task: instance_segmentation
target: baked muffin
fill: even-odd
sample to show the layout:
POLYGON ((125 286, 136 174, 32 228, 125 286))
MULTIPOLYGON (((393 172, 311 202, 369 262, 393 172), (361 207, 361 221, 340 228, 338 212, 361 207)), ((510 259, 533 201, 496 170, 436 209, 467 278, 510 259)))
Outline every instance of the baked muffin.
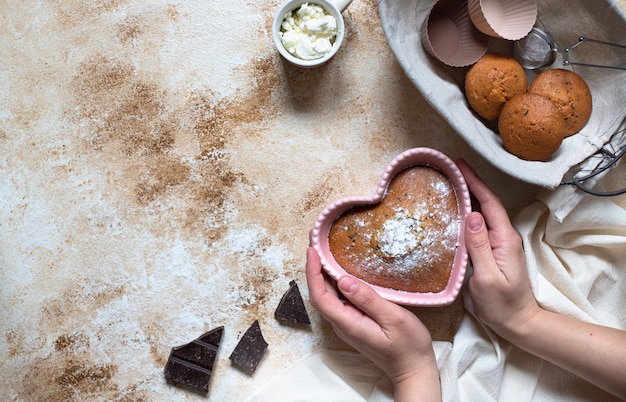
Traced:
POLYGON ((513 58, 505 55, 494 53, 487 53, 476 63, 470 69, 465 76, 465 92, 467 100, 474 111, 483 118, 492 121, 496 121, 505 103, 514 96, 527 91, 527 79, 524 71, 520 64, 513 58))
POLYGON ((506 150, 524 160, 539 161, 546 161, 556 152, 562 143, 565 124, 560 111, 547 97, 532 93, 526 93, 515 96, 504 105, 498 121, 498 128, 504 146, 506 150))
POLYGON ((456 251, 459 227, 459 218, 456 194, 449 180, 435 168, 423 164, 407 168, 396 175, 390 183, 382 201, 374 206, 365 206, 351 209, 343 213, 332 225, 329 234, 329 248, 336 261, 349 273, 369 283, 383 287, 412 292, 435 293, 444 290, 449 281, 456 251))
POLYGON ((580 131, 585 125, 589 119, 592 109, 592 96, 588 86, 582 77, 572 71, 563 69, 551 69, 541 73, 534 79, 530 85, 529 92, 545 96, 551 100, 557 107, 560 111, 564 119, 565 125, 565 129, 564 136, 570 136, 580 131))

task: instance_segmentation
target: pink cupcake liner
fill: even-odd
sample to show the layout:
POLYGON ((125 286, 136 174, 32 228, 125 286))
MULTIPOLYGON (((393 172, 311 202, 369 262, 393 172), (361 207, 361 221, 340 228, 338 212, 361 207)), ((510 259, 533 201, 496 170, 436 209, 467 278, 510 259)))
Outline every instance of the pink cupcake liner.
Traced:
POLYGON ((479 31, 473 24, 469 16, 466 2, 454 0, 440 0, 434 5, 422 26, 421 32, 422 44, 425 50, 431 55, 445 64, 454 67, 462 67, 470 65, 479 60, 487 52, 488 37, 479 31))
POLYGON ((468 12, 473 23, 480 31, 489 36, 510 40, 517 40, 526 36, 532 30, 537 18, 537 5, 535 0, 468 0, 468 12))

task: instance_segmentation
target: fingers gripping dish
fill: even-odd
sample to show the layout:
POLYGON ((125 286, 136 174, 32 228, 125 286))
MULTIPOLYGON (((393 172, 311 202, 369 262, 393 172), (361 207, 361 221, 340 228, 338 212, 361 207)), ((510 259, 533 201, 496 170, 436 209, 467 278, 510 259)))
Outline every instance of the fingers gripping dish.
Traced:
POLYGON ((399 304, 414 305, 446 305, 452 303, 458 294, 464 277, 467 261, 462 229, 465 217, 470 211, 469 193, 462 176, 452 161, 437 151, 426 148, 415 148, 400 155, 392 162, 384 173, 375 195, 370 197, 346 197, 332 204, 320 214, 312 232, 312 245, 317 249, 325 269, 334 279, 350 274, 367 282, 384 297, 399 304))

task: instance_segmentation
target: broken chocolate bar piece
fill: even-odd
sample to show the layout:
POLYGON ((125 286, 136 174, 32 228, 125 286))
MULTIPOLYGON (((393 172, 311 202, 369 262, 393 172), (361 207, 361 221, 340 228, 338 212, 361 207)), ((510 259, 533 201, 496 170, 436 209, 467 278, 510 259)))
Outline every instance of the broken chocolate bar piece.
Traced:
POLYGON ((209 383, 224 327, 220 326, 206 333, 189 343, 178 347, 173 347, 165 367, 164 374, 167 381, 176 385, 182 386, 201 393, 207 394, 209 383))
POLYGON ((290 283, 290 288, 283 296, 274 314, 275 318, 280 321, 299 324, 310 324, 310 320, 300 292, 297 283, 293 279, 290 283))
POLYGON ((245 369, 253 373, 267 348, 268 344, 263 337, 258 320, 255 320, 243 336, 233 351, 229 358, 232 362, 245 369))

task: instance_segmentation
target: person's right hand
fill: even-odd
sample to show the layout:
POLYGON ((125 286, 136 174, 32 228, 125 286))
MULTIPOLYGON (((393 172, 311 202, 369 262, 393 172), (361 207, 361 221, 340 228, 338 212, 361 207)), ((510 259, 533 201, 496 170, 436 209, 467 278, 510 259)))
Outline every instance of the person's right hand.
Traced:
POLYGON ((474 212, 467 217, 465 228, 465 241, 475 271, 469 281, 469 290, 476 316, 497 333, 518 347, 575 374, 626 401, 626 384, 623 373, 623 365, 626 360, 626 331, 583 321, 540 308, 531 291, 524 251, 521 238, 512 225, 499 199, 464 161, 459 160, 458 164, 471 191, 480 204, 482 213, 474 212))
POLYGON ((531 291, 525 257, 521 238, 512 225, 505 209, 498 198, 467 163, 461 159, 458 164, 471 192, 479 203, 481 212, 473 212, 466 218, 465 233, 465 241, 472 263, 474 272, 469 281, 469 290, 477 317, 497 333, 506 338, 511 331, 521 328, 540 309, 531 291))

